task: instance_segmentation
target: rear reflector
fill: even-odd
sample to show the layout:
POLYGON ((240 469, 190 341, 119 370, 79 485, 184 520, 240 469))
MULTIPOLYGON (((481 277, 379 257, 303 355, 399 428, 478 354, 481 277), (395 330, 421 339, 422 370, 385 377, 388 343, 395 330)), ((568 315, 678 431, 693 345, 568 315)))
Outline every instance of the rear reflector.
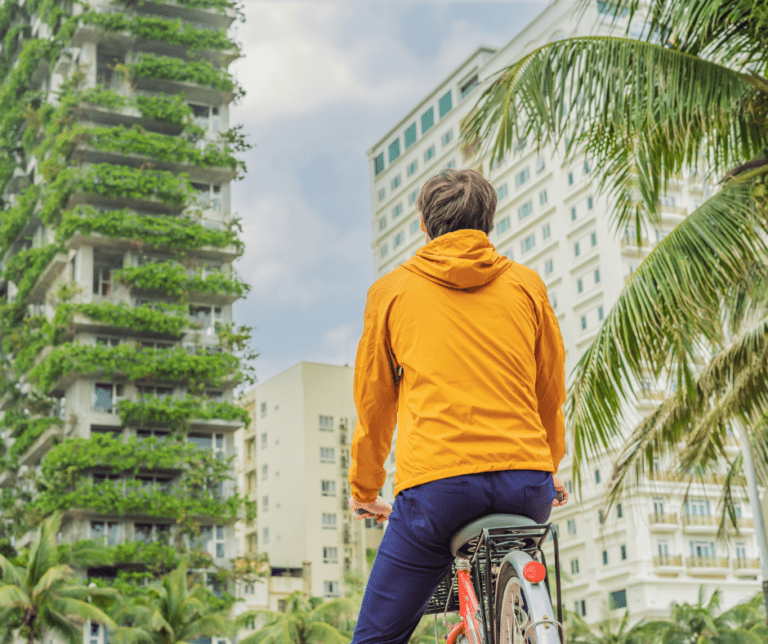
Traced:
POLYGON ((533 583, 540 583, 546 576, 546 568, 542 563, 535 561, 531 561, 524 566, 523 571, 523 575, 525 579, 533 583))

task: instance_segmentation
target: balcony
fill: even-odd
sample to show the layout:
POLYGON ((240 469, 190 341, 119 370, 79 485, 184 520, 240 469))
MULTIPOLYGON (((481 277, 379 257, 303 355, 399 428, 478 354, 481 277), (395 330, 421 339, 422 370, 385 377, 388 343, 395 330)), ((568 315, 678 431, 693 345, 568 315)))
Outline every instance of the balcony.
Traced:
POLYGON ((638 241, 636 237, 628 235, 624 235, 621 239, 620 246, 623 254, 626 253, 641 253, 649 251, 651 248, 648 238, 642 238, 638 241))
POLYGON ((683 569, 683 559, 681 555, 654 555, 653 560, 654 571, 657 575, 664 576, 677 576, 683 569))
POLYGON ((137 12, 143 15, 147 14, 171 18, 179 18, 198 23, 212 29, 227 29, 237 17, 237 13, 234 8, 228 7, 222 9, 201 7, 197 8, 190 7, 186 4, 176 3, 171 0, 148 0, 137 6, 137 12))
POLYGON ((707 533, 716 532, 719 524, 719 518, 709 515, 700 515, 684 514, 682 517, 683 528, 685 532, 702 533, 707 533))
POLYGON ((235 97, 235 92, 230 90, 221 90, 191 82, 147 77, 141 77, 133 79, 136 89, 169 94, 177 94, 184 93, 190 102, 214 105, 229 104, 235 97))
POLYGON ((676 513, 671 514, 659 513, 653 513, 649 515, 649 523, 652 530, 659 531, 673 531, 677 529, 678 525, 678 517, 676 513))
POLYGON ((725 577, 730 570, 728 557, 698 557, 694 556, 686 559, 686 567, 689 575, 694 576, 721 577, 725 577))
POLYGON ((19 465, 33 466, 38 464, 53 445, 55 440, 59 438, 63 435, 64 428, 57 425, 53 425, 43 432, 24 454, 19 457, 19 465))
POLYGON ((49 288, 54 281, 61 273, 68 262, 68 253, 57 253, 52 259, 43 271, 29 294, 28 299, 28 303, 43 303, 45 300, 45 296, 49 288))
POLYGON ((761 563, 760 559, 754 558, 744 558, 738 557, 732 561, 732 566, 734 575, 740 577, 749 577, 756 578, 760 571, 761 567, 761 563))
POLYGON ((134 210, 156 214, 170 214, 179 215, 185 207, 171 204, 158 200, 144 199, 132 197, 116 196, 112 197, 95 193, 77 192, 68 197, 65 209, 70 210, 79 205, 89 205, 116 210, 126 208, 134 210))

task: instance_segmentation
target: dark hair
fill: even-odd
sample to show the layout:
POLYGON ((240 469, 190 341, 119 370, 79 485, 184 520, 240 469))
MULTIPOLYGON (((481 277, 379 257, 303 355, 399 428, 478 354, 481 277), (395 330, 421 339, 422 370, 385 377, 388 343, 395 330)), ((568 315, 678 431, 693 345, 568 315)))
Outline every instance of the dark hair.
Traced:
POLYGON ((497 202, 497 193, 491 184, 476 170, 444 170, 423 185, 417 201, 417 209, 421 213, 427 233, 431 239, 447 233, 463 229, 481 230, 487 234, 493 229, 493 223, 497 202))

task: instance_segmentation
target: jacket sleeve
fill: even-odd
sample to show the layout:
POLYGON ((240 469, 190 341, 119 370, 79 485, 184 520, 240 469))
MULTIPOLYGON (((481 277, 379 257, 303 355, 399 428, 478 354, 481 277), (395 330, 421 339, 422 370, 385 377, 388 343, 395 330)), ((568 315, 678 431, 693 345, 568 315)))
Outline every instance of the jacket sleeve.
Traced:
POLYGON ((535 355, 537 372, 536 385, 536 394, 538 401, 538 412, 546 433, 554 468, 554 473, 558 471, 559 464, 565 452, 565 440, 564 419, 562 409, 566 394, 565 385, 565 354, 562 336, 556 316, 549 301, 545 286, 541 283, 542 296, 539 311, 539 331, 535 347, 535 355))
POLYGON ((397 418, 399 376, 398 371, 399 366, 392 350, 387 321, 393 300, 378 284, 374 284, 369 291, 365 312, 363 332, 356 355, 353 391, 358 418, 351 445, 351 465, 349 473, 352 495, 359 502, 367 503, 375 500, 386 479, 384 464, 389 453, 397 418))

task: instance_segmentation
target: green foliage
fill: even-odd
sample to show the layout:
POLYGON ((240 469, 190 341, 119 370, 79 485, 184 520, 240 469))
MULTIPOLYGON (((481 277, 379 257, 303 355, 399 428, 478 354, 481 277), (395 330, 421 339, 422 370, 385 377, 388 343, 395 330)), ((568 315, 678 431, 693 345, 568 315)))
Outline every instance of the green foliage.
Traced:
POLYGON ((17 203, 3 212, 3 216, 0 220, 0 252, 5 251, 16 239, 21 231, 30 219, 39 195, 39 186, 31 185, 20 194, 19 194, 17 203))
POLYGON ((164 41, 195 49, 227 50, 236 48, 235 44, 227 37, 225 32, 211 29, 197 29, 188 23, 184 23, 179 19, 168 19, 154 16, 128 15, 116 12, 110 13, 99 13, 94 10, 80 14, 79 18, 83 24, 92 24, 108 31, 127 32, 139 38, 164 41))
POLYGON ((142 54, 138 62, 128 64, 127 68, 131 76, 135 78, 153 78, 194 83, 226 92, 235 91, 240 94, 239 89, 228 72, 216 68, 210 63, 204 60, 186 62, 180 59, 149 54, 142 54))
POLYGON ((227 402, 215 402, 202 400, 195 397, 189 396, 183 399, 167 398, 154 398, 143 401, 121 401, 118 411, 122 424, 130 426, 137 426, 149 423, 169 424, 172 429, 186 428, 190 419, 208 420, 212 419, 239 420, 247 427, 249 423, 249 415, 245 409, 227 402))
POLYGON ((93 320, 136 331, 151 331, 156 333, 180 336, 189 325, 187 307, 182 305, 176 305, 159 302, 152 305, 145 304, 132 307, 125 303, 117 304, 109 302, 87 303, 63 304, 59 305, 53 319, 53 325, 68 326, 72 321, 74 314, 79 313, 93 320))
POLYGON ((235 520, 243 509, 252 517, 252 505, 236 494, 226 498, 218 496, 220 483, 231 479, 231 462, 218 459, 211 450, 204 450, 191 443, 172 440, 159 441, 154 438, 126 440, 100 435, 88 439, 68 438, 47 453, 40 466, 40 489, 30 506, 30 519, 46 516, 57 510, 77 507, 123 515, 133 513, 174 518, 183 530, 193 530, 197 517, 227 521, 235 520), (140 472, 158 469, 177 473, 169 490, 146 486, 141 480, 131 478, 140 472), (124 474, 120 480, 96 483, 86 474, 97 467, 109 467, 112 472, 124 474))
POLYGON ((205 293, 234 294, 240 297, 251 288, 246 284, 229 275, 219 272, 215 272, 203 277, 201 271, 197 270, 192 273, 180 264, 164 262, 124 268, 114 272, 115 279, 134 288, 153 291, 163 291, 179 300, 189 293, 205 293))
POLYGON ((6 280, 15 282, 18 288, 17 301, 22 302, 34 285, 42 272, 54 256, 61 248, 56 245, 47 245, 18 252, 7 260, 4 276, 6 280))
POLYGON ((65 421, 54 417, 44 417, 42 418, 30 419, 15 428, 20 434, 9 450, 9 454, 12 463, 25 453, 42 434, 51 427, 55 426, 62 427, 65 421))

